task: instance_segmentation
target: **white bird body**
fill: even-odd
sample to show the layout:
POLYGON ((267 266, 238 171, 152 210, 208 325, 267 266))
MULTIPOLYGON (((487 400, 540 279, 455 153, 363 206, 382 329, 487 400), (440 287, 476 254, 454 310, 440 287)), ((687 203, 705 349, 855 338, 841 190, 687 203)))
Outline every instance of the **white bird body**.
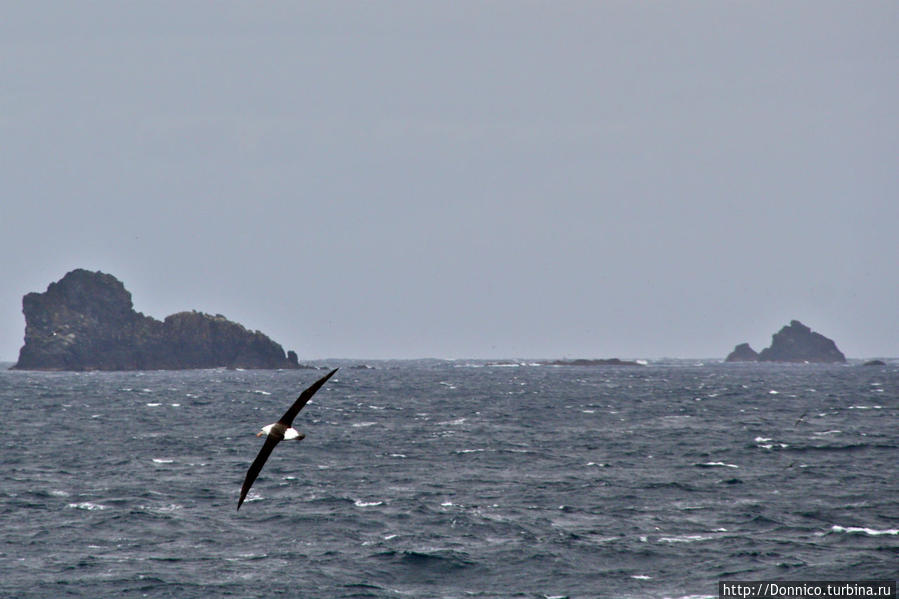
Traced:
MULTIPOLYGON (((306 436, 292 427, 290 427, 283 430, 283 440, 301 440, 306 436)), ((260 432, 255 436, 259 437, 264 435, 266 436, 271 434, 272 430, 279 423, 273 423, 262 427, 260 432)))

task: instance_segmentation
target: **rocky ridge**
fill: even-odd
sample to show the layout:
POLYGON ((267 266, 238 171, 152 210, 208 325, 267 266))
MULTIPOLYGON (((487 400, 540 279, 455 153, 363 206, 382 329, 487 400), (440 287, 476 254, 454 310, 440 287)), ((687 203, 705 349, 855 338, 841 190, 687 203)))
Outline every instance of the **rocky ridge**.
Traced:
POLYGON ((66 274, 60 281, 50 284, 44 293, 29 293, 23 297, 23 311, 26 320, 25 341, 14 369, 29 370, 145 370, 210 368, 221 367, 258 369, 301 368, 293 351, 286 354, 281 346, 259 331, 251 331, 221 315, 213 315, 192 311, 170 315, 161 322, 134 310, 131 295, 120 281, 110 274, 77 269, 66 274))

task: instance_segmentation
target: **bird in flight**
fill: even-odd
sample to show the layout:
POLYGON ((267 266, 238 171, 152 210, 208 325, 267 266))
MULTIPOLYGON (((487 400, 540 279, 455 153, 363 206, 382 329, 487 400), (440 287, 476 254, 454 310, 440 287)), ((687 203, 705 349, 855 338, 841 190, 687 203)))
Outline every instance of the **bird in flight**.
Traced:
POLYGON ((336 368, 318 380, 300 394, 293 404, 276 423, 264 426, 256 437, 266 435, 266 440, 247 472, 242 488, 237 508, 239 510, 249 490, 275 446, 283 439, 300 441, 306 436, 292 427, 293 420, 311 398, 338 369, 336 368))

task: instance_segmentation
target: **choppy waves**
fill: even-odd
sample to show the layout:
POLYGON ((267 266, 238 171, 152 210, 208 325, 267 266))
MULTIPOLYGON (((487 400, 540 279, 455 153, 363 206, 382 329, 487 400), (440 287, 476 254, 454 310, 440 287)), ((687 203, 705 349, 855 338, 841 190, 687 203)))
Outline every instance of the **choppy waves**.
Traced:
POLYGON ((314 375, 306 372, 202 371, 171 373, 0 373, 0 394, 7 426, 0 492, 4 534, 0 542, 0 596, 268 597, 299 589, 330 597, 621 597, 712 597, 719 579, 855 579, 892 577, 899 543, 896 422, 899 376, 895 369, 657 364, 641 368, 542 367, 525 361, 504 364, 431 362, 341 370, 295 422, 308 438, 277 447, 239 513, 234 510, 242 478, 260 445, 254 433, 281 414, 286 404, 314 375))

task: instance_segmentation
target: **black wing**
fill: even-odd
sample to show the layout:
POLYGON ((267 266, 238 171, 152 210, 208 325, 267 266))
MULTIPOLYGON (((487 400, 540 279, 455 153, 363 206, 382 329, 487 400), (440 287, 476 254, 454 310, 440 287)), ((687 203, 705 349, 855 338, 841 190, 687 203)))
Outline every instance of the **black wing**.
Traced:
POLYGON ((245 480, 243 484, 237 508, 238 510, 244 501, 247 494, 252 485, 272 451, 280 440, 267 435, 266 440, 247 472, 245 480))
POLYGON ((294 419, 299 412, 311 398, 338 369, 336 368, 304 390, 291 407, 285 413, 278 422, 290 428, 294 419))

